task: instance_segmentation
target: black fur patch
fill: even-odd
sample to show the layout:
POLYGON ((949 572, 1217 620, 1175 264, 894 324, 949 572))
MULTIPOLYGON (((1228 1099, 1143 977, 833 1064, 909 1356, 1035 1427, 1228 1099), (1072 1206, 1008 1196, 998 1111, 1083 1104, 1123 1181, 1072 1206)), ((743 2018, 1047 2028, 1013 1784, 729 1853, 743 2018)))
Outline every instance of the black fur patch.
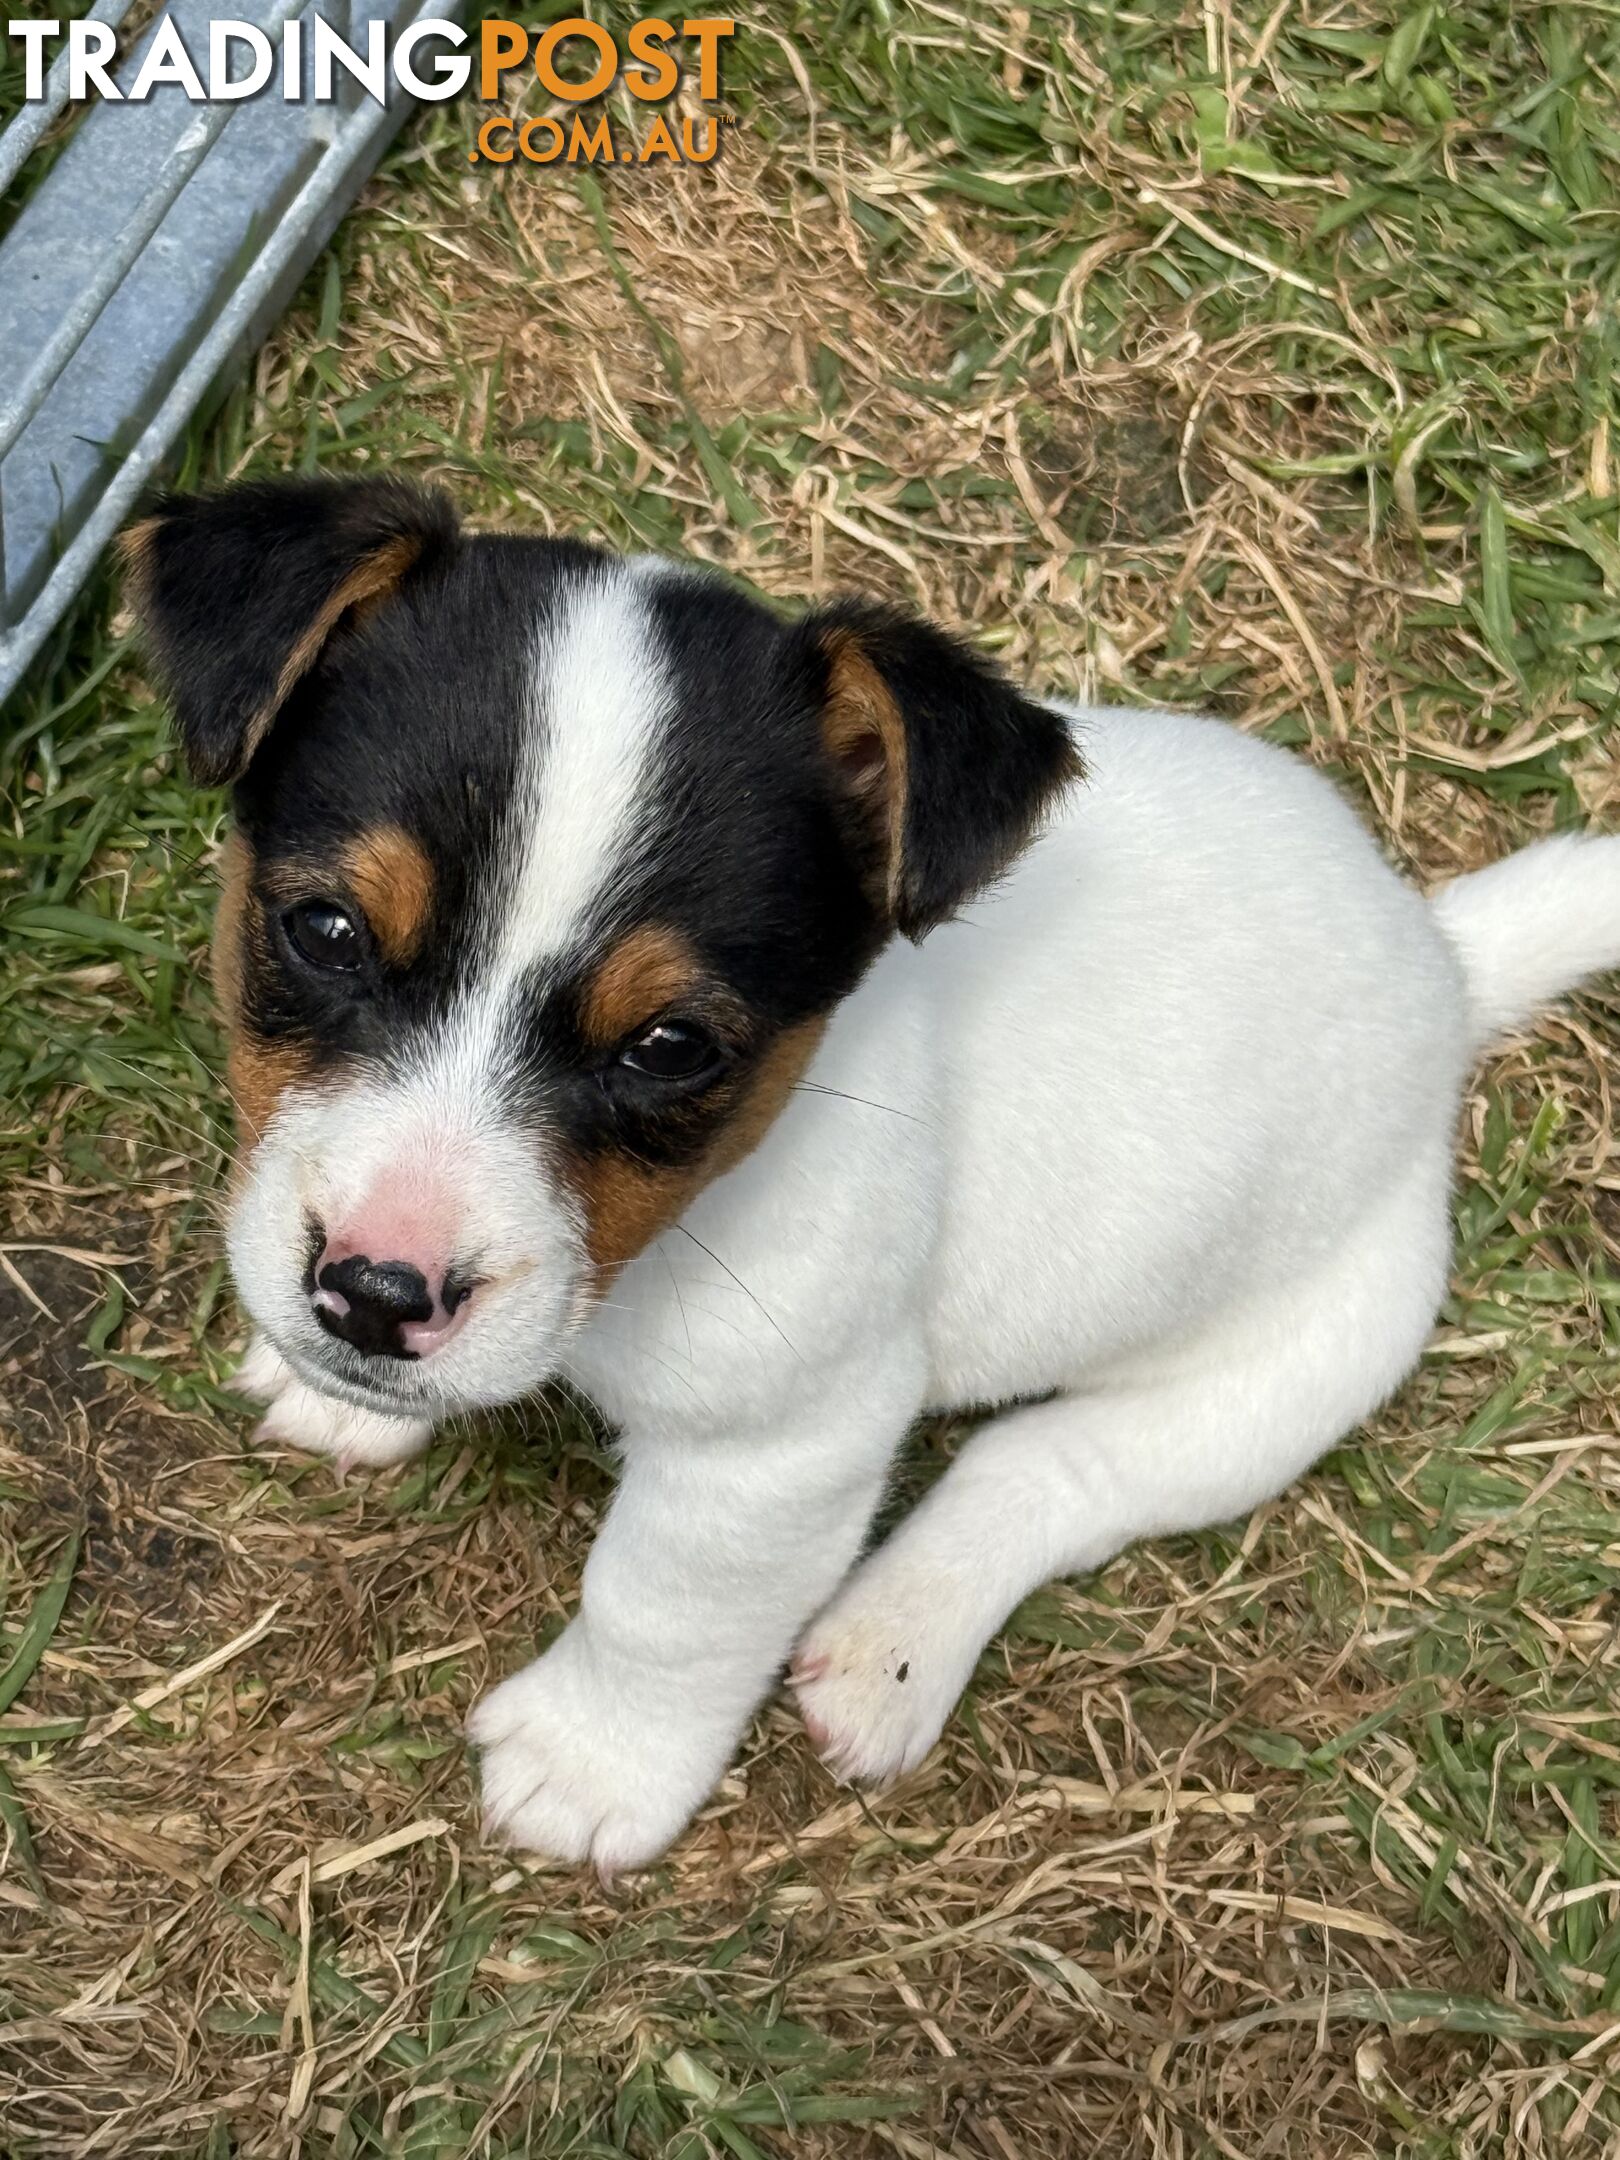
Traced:
POLYGON ((198 779, 213 783, 237 777, 281 703, 303 641, 319 637, 323 618, 369 561, 378 564, 378 581, 425 563, 456 535, 456 515, 447 498, 392 478, 347 481, 315 480, 248 483, 210 495, 157 497, 124 541, 134 598, 155 664, 174 704, 177 731, 198 779))
POLYGON ((1080 758, 1062 717, 1022 695, 992 663, 941 629, 891 608, 857 600, 841 600, 804 617, 794 633, 811 667, 825 667, 830 636, 851 636, 891 697, 905 731, 906 767, 903 842, 895 927, 914 940, 947 919, 997 877, 1026 845, 1057 790, 1081 773, 1080 758))

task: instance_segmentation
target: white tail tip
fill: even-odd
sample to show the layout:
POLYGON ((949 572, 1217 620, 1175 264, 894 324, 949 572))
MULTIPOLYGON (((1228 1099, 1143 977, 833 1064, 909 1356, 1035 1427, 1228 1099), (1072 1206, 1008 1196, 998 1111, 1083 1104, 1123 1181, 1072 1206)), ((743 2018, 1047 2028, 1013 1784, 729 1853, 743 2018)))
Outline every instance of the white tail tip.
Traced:
POLYGON ((1478 872, 1461 877, 1434 896, 1433 904, 1443 929, 1463 962, 1478 1045, 1527 1021, 1541 1007, 1595 973, 1620 966, 1620 838, 1570 834, 1544 840, 1478 872))

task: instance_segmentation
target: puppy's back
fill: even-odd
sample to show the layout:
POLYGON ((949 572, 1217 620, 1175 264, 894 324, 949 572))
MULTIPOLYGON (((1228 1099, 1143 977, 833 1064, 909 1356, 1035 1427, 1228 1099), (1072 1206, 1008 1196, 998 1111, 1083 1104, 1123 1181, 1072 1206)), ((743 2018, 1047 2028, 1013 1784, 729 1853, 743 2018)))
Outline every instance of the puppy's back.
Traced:
POLYGON ((1067 795, 1060 817, 997 891, 930 940, 940 1014, 938 1033, 952 1139, 947 1244, 979 1283, 1014 1282, 1027 1311, 1020 1336, 1117 1340, 1183 1327, 1249 1287, 1310 1267, 1417 1157, 1446 1144, 1468 1047, 1460 967, 1421 896, 1394 873, 1335 786, 1300 759, 1219 723, 1153 712, 1078 710, 1073 715, 1090 780, 1067 795))

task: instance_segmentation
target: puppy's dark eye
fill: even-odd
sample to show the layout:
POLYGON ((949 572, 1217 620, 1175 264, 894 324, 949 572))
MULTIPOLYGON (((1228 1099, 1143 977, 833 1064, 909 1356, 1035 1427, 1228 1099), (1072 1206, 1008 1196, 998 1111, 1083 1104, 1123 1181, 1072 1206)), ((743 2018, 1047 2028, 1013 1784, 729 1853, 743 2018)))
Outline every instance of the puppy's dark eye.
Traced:
POLYGON ((360 929, 354 917, 334 901, 317 900, 297 904, 283 913, 282 922, 287 938, 300 957, 312 967, 330 971, 357 972, 362 965, 363 947, 360 929))
POLYGON ((703 1077, 718 1069, 722 1056, 715 1038, 704 1028, 693 1022, 674 1020, 659 1023, 620 1053, 620 1063, 633 1071, 657 1080, 688 1081, 703 1077))

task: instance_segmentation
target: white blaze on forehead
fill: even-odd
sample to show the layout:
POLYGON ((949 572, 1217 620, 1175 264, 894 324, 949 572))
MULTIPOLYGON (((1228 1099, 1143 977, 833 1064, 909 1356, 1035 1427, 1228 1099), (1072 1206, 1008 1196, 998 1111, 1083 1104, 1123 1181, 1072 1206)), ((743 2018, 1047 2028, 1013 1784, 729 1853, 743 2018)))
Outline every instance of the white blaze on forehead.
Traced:
POLYGON ((635 865, 655 782, 655 754, 673 696, 669 672, 636 566, 616 563, 607 575, 580 581, 564 594, 538 645, 531 678, 531 703, 508 838, 516 860, 503 894, 491 975, 507 984, 545 961, 574 951, 597 908, 635 865))
POLYGON ((500 844, 507 859, 489 887, 481 949, 454 1009, 413 1044, 411 1076, 441 1135, 498 1125, 506 1107, 500 1088, 528 987, 537 972, 578 955, 599 911, 638 862, 656 798, 659 748, 673 701, 674 684, 646 596, 650 566, 620 562, 566 585, 535 642, 516 778, 500 844))

